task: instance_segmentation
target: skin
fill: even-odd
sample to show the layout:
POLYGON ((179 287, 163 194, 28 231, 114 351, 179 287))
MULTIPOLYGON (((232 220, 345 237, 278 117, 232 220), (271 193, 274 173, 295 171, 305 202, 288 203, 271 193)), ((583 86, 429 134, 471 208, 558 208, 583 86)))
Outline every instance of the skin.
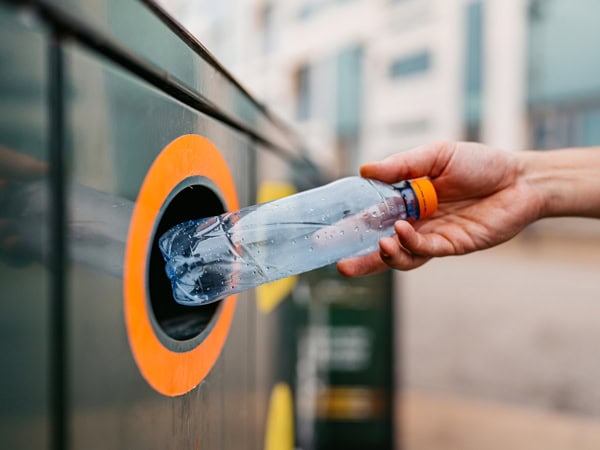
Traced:
POLYGON ((369 163, 361 167, 360 175, 389 183, 426 176, 430 178, 438 194, 439 206, 437 212, 429 218, 413 223, 398 221, 395 225, 396 236, 380 240, 380 251, 361 257, 346 259, 338 263, 338 269, 343 275, 354 277, 383 271, 387 269, 410 270, 419 267, 435 257, 461 255, 493 247, 511 239, 531 223, 541 218, 561 216, 600 217, 600 148, 570 149, 539 152, 531 151, 509 152, 474 143, 441 142, 423 146, 406 152, 396 154, 381 161, 369 163))

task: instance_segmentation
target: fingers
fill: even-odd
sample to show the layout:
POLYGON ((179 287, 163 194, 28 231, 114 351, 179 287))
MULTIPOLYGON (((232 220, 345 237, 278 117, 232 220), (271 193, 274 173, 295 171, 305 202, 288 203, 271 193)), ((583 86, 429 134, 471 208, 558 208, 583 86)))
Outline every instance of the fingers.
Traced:
POLYGON ((337 263, 337 267, 339 272, 343 275, 349 277, 357 277, 382 272, 390 268, 406 271, 416 268, 426 263, 431 257, 414 254, 402 246, 397 238, 383 238, 380 242, 380 251, 365 256, 345 259, 337 263))
POLYGON ((404 271, 411 270, 421 266, 429 261, 430 257, 415 254, 403 247, 398 238, 385 238, 380 241, 381 255, 382 260, 391 268, 404 271))
POLYGON ((437 177, 449 159, 454 149, 455 143, 436 143, 434 144, 422 146, 408 151, 398 153, 388 157, 383 160, 369 163, 362 166, 360 170, 361 176, 368 178, 373 178, 388 183, 394 183, 403 180, 412 179, 426 176, 433 177, 437 177))
POLYGON ((396 228, 397 236, 381 239, 379 243, 380 251, 361 257, 350 258, 340 261, 337 265, 338 270, 343 276, 354 277, 367 275, 384 271, 389 268, 400 270, 410 270, 418 267, 426 263, 432 257, 414 251, 424 246, 423 242, 424 238, 418 233, 414 229, 410 224, 404 221, 398 221, 396 228))
POLYGON ((388 238, 384 238, 380 240, 381 257, 384 262, 393 269, 406 271, 414 269, 421 266, 427 262, 432 258, 437 257, 448 256, 456 253, 454 246, 450 241, 440 234, 434 233, 419 233, 409 222, 403 221, 397 221, 394 226, 396 232, 396 236, 388 238))
POLYGON ((432 254, 432 249, 428 246, 425 238, 415 230, 411 224, 405 221, 398 221, 393 225, 396 232, 398 243, 406 250, 415 254, 424 255, 428 254, 431 256, 438 256, 432 254))
POLYGON ((337 267, 338 271, 343 275, 349 277, 355 277, 382 272, 389 268, 383 260, 378 251, 365 256, 349 258, 338 262, 337 267))

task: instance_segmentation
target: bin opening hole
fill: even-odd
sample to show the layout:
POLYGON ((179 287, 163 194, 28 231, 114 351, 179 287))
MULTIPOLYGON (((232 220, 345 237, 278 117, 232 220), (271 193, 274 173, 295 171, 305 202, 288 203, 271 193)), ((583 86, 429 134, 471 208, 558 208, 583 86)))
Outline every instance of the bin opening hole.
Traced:
POLYGON ((196 337, 208 328, 222 302, 217 302, 202 306, 184 306, 179 304, 174 300, 170 282, 165 272, 165 262, 158 245, 159 238, 172 227, 185 221, 218 215, 222 214, 225 210, 223 203, 214 190, 207 186, 195 183, 188 179, 181 183, 171 194, 167 200, 154 233, 149 261, 148 274, 148 296, 155 323, 168 337, 177 341, 187 341, 196 337))

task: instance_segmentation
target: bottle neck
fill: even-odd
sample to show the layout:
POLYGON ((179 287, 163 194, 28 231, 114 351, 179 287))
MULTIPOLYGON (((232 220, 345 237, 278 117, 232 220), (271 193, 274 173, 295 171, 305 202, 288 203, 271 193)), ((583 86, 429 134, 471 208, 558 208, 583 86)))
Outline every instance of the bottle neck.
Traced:
POLYGON ((417 220, 420 218, 420 212, 419 203, 414 190, 410 182, 404 181, 393 185, 394 189, 401 194, 404 201, 408 218, 411 218, 417 220))

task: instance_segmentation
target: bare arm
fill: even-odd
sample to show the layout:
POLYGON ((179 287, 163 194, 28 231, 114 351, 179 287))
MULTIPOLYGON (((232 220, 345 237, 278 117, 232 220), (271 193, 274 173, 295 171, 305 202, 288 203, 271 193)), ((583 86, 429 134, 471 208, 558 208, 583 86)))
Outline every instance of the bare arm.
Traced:
POLYGON ((367 164, 361 168, 361 175, 391 183, 406 179, 427 176, 431 178, 439 197, 439 210, 433 216, 412 225, 404 221, 395 223, 396 236, 380 240, 380 251, 367 256, 348 259, 337 264, 340 272, 348 276, 356 276, 381 271, 391 267, 402 271, 418 267, 434 257, 464 254, 492 247, 511 239, 529 224, 543 217, 564 216, 600 217, 600 148, 574 149, 543 152, 508 152, 473 143, 439 143, 425 146, 390 157, 382 161, 367 164))
POLYGON ((517 153, 517 157, 522 161, 524 177, 541 198, 543 207, 540 213, 541 217, 573 216, 600 218, 600 147, 591 147, 540 152, 527 152, 517 153))

